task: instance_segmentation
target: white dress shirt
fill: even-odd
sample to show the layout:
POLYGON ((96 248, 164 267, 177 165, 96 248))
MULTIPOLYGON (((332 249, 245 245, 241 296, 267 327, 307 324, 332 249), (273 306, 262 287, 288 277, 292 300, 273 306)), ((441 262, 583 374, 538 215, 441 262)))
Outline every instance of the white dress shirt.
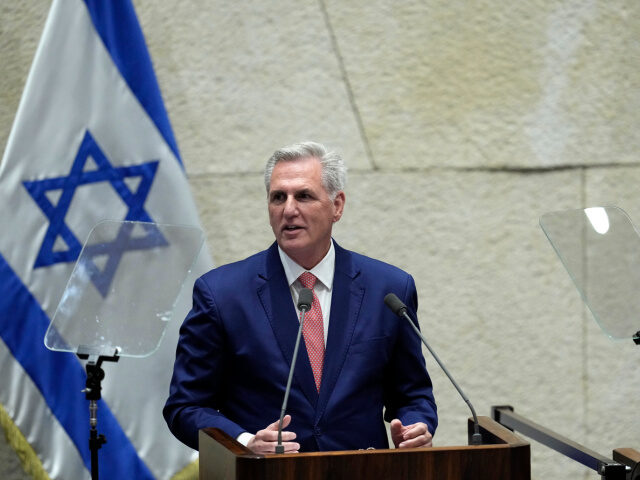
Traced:
MULTIPOLYGON (((314 275, 318 280, 313 289, 319 301, 322 313, 324 330, 324 335, 325 347, 327 341, 333 282, 335 267, 335 251, 333 243, 331 241, 330 249, 322 260, 315 266, 311 270, 307 270, 293 261, 278 245, 278 250, 285 273, 290 289, 294 306, 297 311, 297 303, 300 289, 304 288, 298 279, 303 272, 308 271, 314 275)), ((300 313, 298 310, 298 317, 300 313)))

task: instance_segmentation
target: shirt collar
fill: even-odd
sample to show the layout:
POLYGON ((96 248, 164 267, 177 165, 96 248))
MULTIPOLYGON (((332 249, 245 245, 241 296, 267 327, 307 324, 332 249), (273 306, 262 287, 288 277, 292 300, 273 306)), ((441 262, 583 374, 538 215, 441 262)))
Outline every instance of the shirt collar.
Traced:
MULTIPOLYGON (((335 266, 335 249, 332 241, 331 241, 329 250, 325 256, 318 264, 308 271, 314 275, 328 290, 332 289, 335 266)), ((278 251, 285 273, 289 286, 291 286, 306 269, 299 265, 286 254, 278 244, 278 251)))

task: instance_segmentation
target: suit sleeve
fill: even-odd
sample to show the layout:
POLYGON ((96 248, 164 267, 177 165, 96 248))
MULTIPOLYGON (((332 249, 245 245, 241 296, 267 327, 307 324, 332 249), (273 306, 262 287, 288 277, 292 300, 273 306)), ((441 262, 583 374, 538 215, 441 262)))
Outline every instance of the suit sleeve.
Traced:
MULTIPOLYGON (((434 434, 438 424, 437 409, 432 389, 432 382, 426 369, 425 362, 422 352, 422 345, 419 338, 404 318, 400 320, 397 340, 386 378, 385 399, 386 410, 385 419, 390 422, 393 418, 399 418, 405 426, 422 421, 428 425, 430 433, 434 434)), ((413 278, 408 274, 404 290, 397 293, 408 308, 411 319, 417 319, 417 293, 413 278)), ((416 320, 415 324, 420 327, 416 320)))
POLYGON ((225 367, 228 357, 225 346, 225 335, 223 326, 217 310, 213 294, 206 281, 201 276, 194 285, 192 308, 181 326, 169 396, 162 412, 170 430, 181 441, 192 448, 198 449, 198 433, 200 429, 208 427, 219 428, 234 438, 246 430, 221 414, 219 410, 224 406, 225 367))

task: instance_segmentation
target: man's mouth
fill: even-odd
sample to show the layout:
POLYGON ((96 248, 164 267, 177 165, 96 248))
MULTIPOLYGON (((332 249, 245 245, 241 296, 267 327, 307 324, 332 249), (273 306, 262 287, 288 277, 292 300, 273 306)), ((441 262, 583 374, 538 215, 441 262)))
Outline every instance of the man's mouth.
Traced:
POLYGON ((285 232, 286 231, 294 231, 302 228, 302 227, 294 225, 288 225, 284 227, 285 232))

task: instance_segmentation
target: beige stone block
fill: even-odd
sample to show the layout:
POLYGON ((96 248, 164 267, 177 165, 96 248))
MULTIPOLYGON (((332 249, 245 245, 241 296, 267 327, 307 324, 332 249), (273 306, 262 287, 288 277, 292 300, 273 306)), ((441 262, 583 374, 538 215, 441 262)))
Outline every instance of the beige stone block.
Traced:
POLYGON ((400 2, 374 1, 344 2, 328 0, 327 10, 377 166, 420 167, 427 165, 477 166, 542 167, 573 164, 634 161, 639 141, 634 132, 640 123, 638 87, 640 82, 632 58, 638 58, 638 5, 624 1, 559 3, 552 0, 508 4, 490 0, 469 2, 400 2))
MULTIPOLYGON (((578 172, 568 171, 539 174, 423 171, 404 174, 378 173, 352 174, 344 216, 336 228, 335 239, 344 246, 399 266, 414 274, 420 297, 419 312, 421 327, 431 345, 473 402, 479 415, 490 415, 491 405, 511 404, 520 413, 569 437, 582 440, 586 429, 583 398, 584 342, 581 301, 537 223, 541 213, 560 208, 572 208, 580 202, 580 176, 578 172)), ((434 442, 439 445, 466 444, 466 420, 469 409, 427 353, 427 364, 433 378, 441 423, 434 442)), ((564 474, 582 472, 581 467, 557 458, 538 443, 532 446, 534 478, 568 478, 564 474)))
MULTIPOLYGON (((370 164, 357 122, 322 13, 315 2, 178 2, 138 1, 134 2, 183 160, 189 173, 257 172, 275 149, 294 142, 308 140, 319 141, 342 152, 354 168, 367 168, 370 164)), ((48 11, 49 2, 21 2, 1 6, 0 53, 5 69, 0 85, 0 136, 4 147, 48 11)))
POLYGON ((243 2, 171 2, 139 0, 135 2, 187 171, 194 175, 202 173, 259 172, 275 149, 298 141, 315 140, 341 151, 355 168, 367 168, 369 164, 322 12, 315 1, 243 2))
POLYGON ((246 175, 224 175, 213 177, 198 177, 190 179, 190 184, 198 209, 201 222, 206 235, 209 248, 216 266, 241 260, 257 252, 265 249, 275 240, 269 224, 266 196, 261 175, 246 175))
POLYGON ((49 2, 33 0, 21 2, 3 2, 0 6, 0 58, 2 65, 2 75, 0 75, 0 152, 4 151, 30 68, 49 9, 49 2))

